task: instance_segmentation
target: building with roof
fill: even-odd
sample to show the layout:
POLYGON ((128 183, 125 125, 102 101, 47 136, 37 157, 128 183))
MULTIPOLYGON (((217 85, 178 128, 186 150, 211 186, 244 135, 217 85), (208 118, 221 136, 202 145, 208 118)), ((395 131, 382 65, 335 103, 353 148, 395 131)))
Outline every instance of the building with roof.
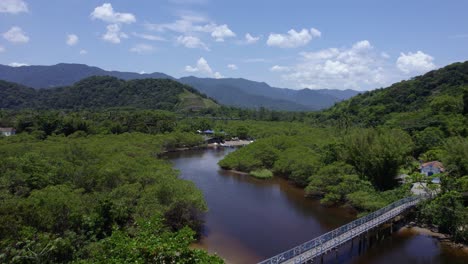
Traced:
POLYGON ((0 135, 5 136, 11 136, 16 134, 16 130, 13 128, 8 128, 8 127, 6 128, 0 127, 0 135))
POLYGON ((430 162, 422 163, 420 167, 421 171, 421 173, 427 176, 431 176, 435 174, 443 173, 445 170, 442 163, 438 161, 432 161, 430 162))

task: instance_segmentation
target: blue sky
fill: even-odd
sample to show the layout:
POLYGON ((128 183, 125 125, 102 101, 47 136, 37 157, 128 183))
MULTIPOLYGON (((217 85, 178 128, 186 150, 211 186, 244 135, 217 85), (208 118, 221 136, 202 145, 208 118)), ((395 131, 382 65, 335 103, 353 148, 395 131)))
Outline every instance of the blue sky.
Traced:
POLYGON ((0 64, 13 65, 50 65, 62 62, 73 63, 82 63, 110 70, 141 72, 162 72, 177 77, 192 75, 211 78, 238 77, 267 82, 272 86, 294 88, 326 88, 367 90, 386 86, 393 83, 457 61, 468 60, 468 0, 380 1, 373 0, 345 1, 330 0, 326 1, 292 1, 154 0, 0 0, 0 64))

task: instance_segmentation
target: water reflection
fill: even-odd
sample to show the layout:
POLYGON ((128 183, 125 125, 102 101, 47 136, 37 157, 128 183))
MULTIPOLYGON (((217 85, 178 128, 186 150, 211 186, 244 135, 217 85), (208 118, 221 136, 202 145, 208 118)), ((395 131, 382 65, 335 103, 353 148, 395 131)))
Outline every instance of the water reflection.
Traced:
MULTIPOLYGON (((205 229, 203 238, 197 246, 204 248, 213 253, 217 253, 230 263, 253 263, 281 252, 351 221, 353 217, 344 209, 322 207, 318 201, 304 198, 303 190, 293 186, 283 179, 277 178, 270 180, 260 180, 244 175, 222 170, 218 167, 217 162, 234 149, 213 149, 172 153, 166 155, 181 172, 182 178, 192 181, 202 190, 210 210, 205 216, 205 229)), ((399 233, 390 238, 386 239, 359 256, 356 244, 352 249, 350 244, 340 249, 337 261, 343 263, 466 263, 460 261, 467 258, 457 257, 452 253, 444 251, 436 240, 423 236, 405 233, 399 233)), ((330 255, 325 259, 334 261, 336 256, 330 255)))

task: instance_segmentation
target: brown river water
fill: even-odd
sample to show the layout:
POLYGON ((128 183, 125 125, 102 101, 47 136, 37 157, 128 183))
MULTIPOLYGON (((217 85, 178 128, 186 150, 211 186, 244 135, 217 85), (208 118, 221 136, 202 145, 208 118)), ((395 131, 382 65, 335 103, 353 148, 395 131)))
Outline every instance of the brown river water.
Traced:
MULTIPOLYGON (((303 190, 292 185, 283 179, 259 180, 252 177, 220 169, 217 162, 234 149, 206 149, 170 153, 166 156, 180 172, 180 177, 194 182, 203 193, 209 209, 205 216, 205 229, 201 241, 194 246, 217 254, 229 263, 254 263, 275 255, 316 237, 355 219, 353 215, 343 208, 328 208, 320 205, 318 201, 305 198, 303 190)), ((373 245, 362 253, 358 252, 357 247, 348 245, 339 249, 338 255, 330 254, 325 258, 325 263, 439 263, 468 263, 468 253, 439 243, 437 239, 409 230, 402 230, 373 245)))

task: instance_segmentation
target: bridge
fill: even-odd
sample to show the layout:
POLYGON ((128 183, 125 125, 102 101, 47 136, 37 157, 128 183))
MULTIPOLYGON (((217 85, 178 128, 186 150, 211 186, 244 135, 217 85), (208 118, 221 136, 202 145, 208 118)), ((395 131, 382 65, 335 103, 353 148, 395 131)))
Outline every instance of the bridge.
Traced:
POLYGON ((358 219, 320 236, 275 256, 261 262, 258 264, 277 264, 281 263, 288 264, 293 264, 306 263, 320 257, 359 236, 391 220, 414 206, 428 196, 424 195, 420 195, 416 196, 413 196, 402 199, 363 217, 358 219))

